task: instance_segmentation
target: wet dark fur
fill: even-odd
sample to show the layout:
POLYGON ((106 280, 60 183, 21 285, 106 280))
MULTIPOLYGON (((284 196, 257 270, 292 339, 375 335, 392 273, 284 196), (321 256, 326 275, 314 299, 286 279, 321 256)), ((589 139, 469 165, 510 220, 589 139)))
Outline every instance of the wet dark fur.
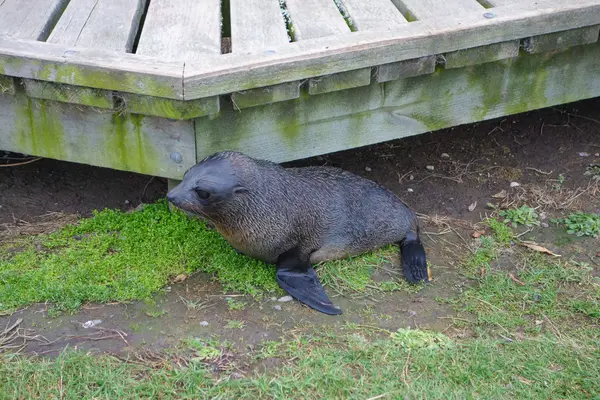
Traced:
POLYGON ((208 157, 186 172, 182 183, 169 194, 169 200, 177 207, 208 219, 235 249, 251 257, 274 264, 281 254, 297 246, 300 258, 308 258, 312 265, 325 261, 360 254, 393 243, 400 244, 407 279, 413 283, 426 278, 426 269, 413 267, 411 272, 407 263, 425 265, 425 254, 419 239, 416 215, 390 191, 373 182, 337 168, 325 167, 284 168, 276 163, 254 159, 237 152, 221 152, 208 157), (195 189, 213 185, 218 181, 220 195, 205 201, 196 194, 195 189))

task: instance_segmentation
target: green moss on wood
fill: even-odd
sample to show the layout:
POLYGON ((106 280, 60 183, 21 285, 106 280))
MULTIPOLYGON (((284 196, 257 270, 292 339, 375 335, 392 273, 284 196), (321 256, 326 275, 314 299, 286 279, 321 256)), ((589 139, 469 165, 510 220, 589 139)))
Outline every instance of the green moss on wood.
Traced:
POLYGON ((13 94, 15 93, 14 80, 12 77, 0 75, 0 94, 13 94))
POLYGON ((234 107, 239 110, 246 108, 294 99, 298 98, 300 94, 300 89, 301 82, 290 82, 277 85, 253 89, 245 91, 233 93, 231 96, 234 107))
POLYGON ((529 38, 524 41, 524 50, 530 53, 539 53, 548 52, 556 50, 563 50, 575 46, 594 43, 598 41, 600 30, 600 25, 587 27, 543 35, 537 36, 529 38))
POLYGON ((220 108, 218 96, 185 101, 149 96, 130 94, 132 93, 120 93, 116 96, 122 100, 122 112, 155 116, 178 120, 183 120, 196 118, 212 114, 218 113, 220 108))
POLYGON ((446 69, 459 68, 491 62, 513 57, 517 57, 519 54, 519 41, 513 41, 509 42, 505 42, 456 51, 444 54, 445 62, 444 64, 446 69))
POLYGON ((28 96, 67 103, 77 104, 106 109, 110 109, 114 108, 114 104, 111 91, 63 84, 57 84, 43 81, 24 79, 25 91, 28 96))
POLYGON ((371 76, 371 68, 367 68, 363 69, 350 71, 310 79, 308 89, 311 95, 343 90, 353 88, 360 86, 365 86, 370 84, 371 76))

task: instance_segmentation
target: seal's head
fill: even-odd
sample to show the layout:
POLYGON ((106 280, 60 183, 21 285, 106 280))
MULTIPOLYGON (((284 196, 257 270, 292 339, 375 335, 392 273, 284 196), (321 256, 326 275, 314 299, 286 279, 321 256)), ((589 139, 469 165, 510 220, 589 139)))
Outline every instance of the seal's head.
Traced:
POLYGON ((241 193, 246 191, 245 187, 240 184, 227 154, 218 153, 201 161, 185 172, 182 182, 166 194, 168 201, 181 210, 210 219, 218 218, 225 210, 230 203, 241 193))

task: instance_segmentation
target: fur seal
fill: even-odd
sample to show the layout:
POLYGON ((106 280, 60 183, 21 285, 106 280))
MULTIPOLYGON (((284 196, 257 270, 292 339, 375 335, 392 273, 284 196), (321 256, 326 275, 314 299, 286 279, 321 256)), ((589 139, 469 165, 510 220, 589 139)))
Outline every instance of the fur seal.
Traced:
POLYGON ((315 264, 356 255, 394 243, 400 246, 404 277, 410 282, 429 281, 425 251, 419 237, 419 227, 416 215, 408 206, 390 191, 372 181, 337 168, 320 166, 295 168, 287 168, 266 160, 255 159, 237 151, 222 151, 207 157, 186 171, 181 182, 167 194, 168 201, 178 208, 209 221, 215 228, 237 251, 264 262, 276 265, 276 275, 279 286, 297 300, 318 311, 332 315, 341 314, 341 310, 330 301, 313 268, 315 264))

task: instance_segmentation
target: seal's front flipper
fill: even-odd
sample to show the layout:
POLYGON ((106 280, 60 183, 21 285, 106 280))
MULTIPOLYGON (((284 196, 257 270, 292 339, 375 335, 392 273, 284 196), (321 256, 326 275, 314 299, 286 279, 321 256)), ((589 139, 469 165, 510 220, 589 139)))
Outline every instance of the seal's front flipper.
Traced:
POLYGON ((417 233, 409 232, 406 238, 399 243, 401 251, 401 255, 404 275, 407 280, 412 283, 417 283, 421 281, 428 282, 428 271, 425 250, 419 238, 417 233))
POLYGON ((295 248, 279 256, 277 263, 277 271, 276 275, 279 286, 294 298, 306 305, 318 311, 331 315, 337 315, 343 313, 340 309, 335 307, 326 294, 325 290, 321 284, 316 273, 308 261, 303 261, 300 257, 299 253, 295 248))

